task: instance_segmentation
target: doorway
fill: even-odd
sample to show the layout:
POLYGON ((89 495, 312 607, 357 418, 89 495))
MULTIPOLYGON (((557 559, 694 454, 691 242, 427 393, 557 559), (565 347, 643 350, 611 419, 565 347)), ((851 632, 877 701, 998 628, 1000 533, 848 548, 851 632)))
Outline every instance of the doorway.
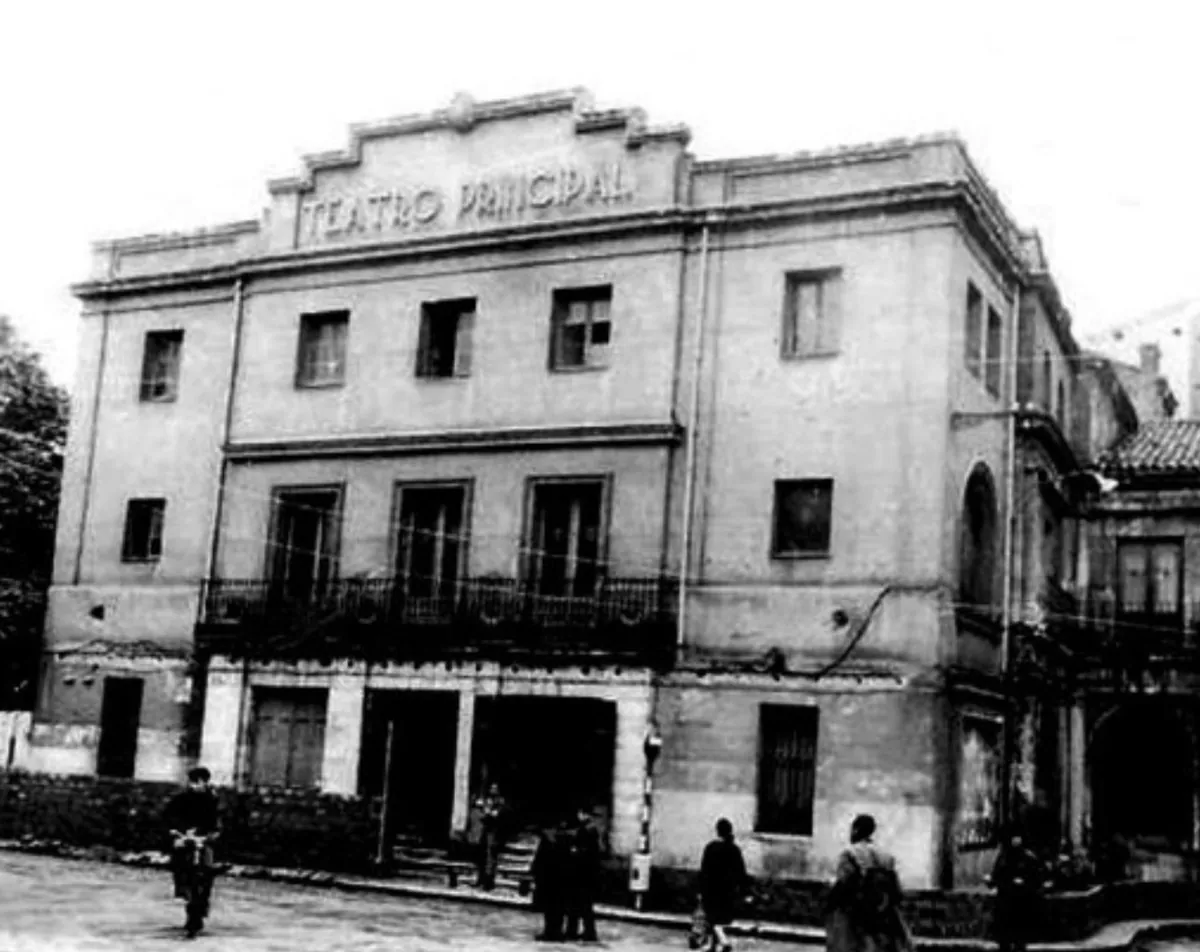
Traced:
POLYGON ((104 777, 130 778, 134 775, 143 691, 143 678, 105 677, 100 722, 100 736, 97 754, 97 774, 104 777))
POLYGON ((555 823, 582 807, 591 811, 601 832, 606 835, 611 823, 616 727, 616 703, 599 699, 525 696, 521 697, 480 697, 476 699, 471 791, 474 799, 492 783, 497 783, 511 811, 517 831, 532 831, 555 823))
POLYGON ((459 695, 453 691, 368 690, 364 699, 363 737, 360 764, 359 789, 363 796, 383 796, 385 792, 384 774, 391 768, 386 793, 388 800, 388 841, 398 835, 412 836, 430 844, 440 845, 449 841, 454 792, 454 778, 457 749, 459 695), (389 724, 391 728, 391 750, 388 756, 389 724))

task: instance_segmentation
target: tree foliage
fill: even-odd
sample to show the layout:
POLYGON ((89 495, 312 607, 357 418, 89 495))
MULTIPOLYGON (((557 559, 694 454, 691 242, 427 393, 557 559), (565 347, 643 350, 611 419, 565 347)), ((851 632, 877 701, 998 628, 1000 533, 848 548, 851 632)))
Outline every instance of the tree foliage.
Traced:
POLYGON ((37 353, 20 339, 8 318, 0 314, 0 710, 33 706, 47 594, 51 578, 58 504, 69 407, 67 394, 50 380, 37 353))

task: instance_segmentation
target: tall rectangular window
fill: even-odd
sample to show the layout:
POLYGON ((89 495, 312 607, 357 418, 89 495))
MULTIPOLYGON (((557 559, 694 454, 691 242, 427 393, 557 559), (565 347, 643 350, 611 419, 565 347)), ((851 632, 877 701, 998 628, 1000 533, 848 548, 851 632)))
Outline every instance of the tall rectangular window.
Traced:
POLYGON ((471 369, 476 308, 476 299, 456 300, 426 303, 422 307, 416 374, 421 378, 445 378, 469 376, 471 369))
POLYGON ((1004 362, 1002 351, 1003 323, 1000 314, 993 308, 989 306, 987 310, 988 319, 987 328, 987 342, 985 384, 988 391, 995 397, 999 397, 1001 393, 1001 385, 1004 362))
POLYGON ((777 558, 828 554, 830 547, 833 480, 829 479, 810 479, 806 480, 780 480, 775 483, 774 518, 772 555, 777 558))
POLYGON ((122 560, 128 562, 143 562, 158 561, 161 557, 166 500, 160 498, 130 499, 127 506, 122 549, 122 560))
POLYGON ((758 810, 756 826, 757 832, 799 835, 811 835, 813 831, 817 742, 819 717, 817 707, 765 704, 760 707, 758 810))
POLYGON ((982 351, 983 343, 983 299, 978 289, 972 284, 968 282, 965 322, 965 362, 969 371, 978 378, 981 374, 983 355, 982 351))
POLYGON ((836 353, 838 346, 840 318, 841 274, 837 269, 811 272, 793 272, 786 275, 783 331, 781 338, 781 353, 784 358, 795 358, 836 353))
POLYGON ((1168 619, 1178 619, 1182 614, 1183 549, 1180 540, 1119 540, 1118 545, 1118 597, 1120 614, 1127 616, 1152 616, 1168 619))
POLYGON ((349 316, 348 311, 301 315, 295 383, 297 387, 313 387, 338 386, 344 384, 346 345, 349 316))
POLYGON ((251 785, 299 788, 313 788, 319 786, 323 759, 327 701, 327 691, 319 689, 254 688, 253 709, 249 741, 249 781, 251 785))
POLYGON ((268 572, 274 594, 302 600, 321 595, 331 581, 337 577, 340 545, 340 490, 333 488, 288 488, 274 491, 272 524, 268 547, 268 572))
POLYGON ((433 597, 453 595, 459 577, 461 560, 466 548, 464 532, 467 487, 462 484, 399 486, 399 517, 396 572, 408 596, 433 597))
POLYGON ((539 593, 551 595, 591 595, 603 574, 600 565, 602 554, 602 513, 604 486, 603 480, 534 482, 533 489, 528 563, 530 580, 539 593))
POLYGON ((612 329, 611 318, 612 286, 589 287, 555 291, 552 321, 550 366, 553 371, 607 366, 612 329))
POLYGON ((184 335, 183 330, 146 332, 139 392, 139 399, 144 402, 169 402, 177 399, 179 382, 182 346, 184 335))

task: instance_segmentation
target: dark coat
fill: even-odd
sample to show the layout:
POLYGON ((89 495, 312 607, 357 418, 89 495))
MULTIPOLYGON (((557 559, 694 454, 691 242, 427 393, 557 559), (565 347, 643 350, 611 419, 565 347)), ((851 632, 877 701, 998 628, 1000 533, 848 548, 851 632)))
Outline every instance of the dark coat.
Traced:
POLYGON ((564 878, 567 888, 570 902, 575 904, 591 905, 599 887, 601 851, 599 833, 593 825, 586 823, 572 830, 567 836, 565 856, 566 874, 564 878))
POLYGON ((188 789, 178 794, 168 803, 163 815, 163 822, 167 829, 183 832, 194 829, 201 834, 209 834, 219 830, 219 815, 217 797, 210 791, 188 789))
POLYGON ((542 834, 531 866, 531 871, 533 882, 533 908, 544 911, 559 908, 564 904, 566 891, 567 845, 562 831, 547 831, 542 834))
POLYGON ((745 889, 747 877, 743 856, 739 847, 731 840, 716 839, 707 844, 702 857, 699 886, 704 913, 710 924, 720 926, 727 925, 732 921, 737 903, 745 889))
POLYGON ((993 916, 993 934, 1000 941, 1027 940, 1036 929, 1042 917, 1042 891, 1049 872, 1040 859, 1025 847, 1014 847, 1010 844, 1002 848, 992 872, 991 881, 997 892, 993 916))

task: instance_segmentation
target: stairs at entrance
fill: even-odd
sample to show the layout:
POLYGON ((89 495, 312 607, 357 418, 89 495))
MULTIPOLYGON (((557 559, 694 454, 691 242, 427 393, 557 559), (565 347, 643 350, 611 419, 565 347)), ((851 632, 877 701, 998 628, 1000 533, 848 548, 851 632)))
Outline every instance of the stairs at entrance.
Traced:
MULTIPOLYGON (((404 877, 443 884, 450 883, 474 886, 476 879, 476 867, 472 858, 453 855, 451 850, 444 846, 434 846, 416 836, 399 834, 394 840, 391 866, 396 874, 404 877)), ((499 859, 496 883, 496 890, 519 893, 522 882, 530 879, 529 873, 538 842, 535 834, 520 835, 506 845, 499 859)))

